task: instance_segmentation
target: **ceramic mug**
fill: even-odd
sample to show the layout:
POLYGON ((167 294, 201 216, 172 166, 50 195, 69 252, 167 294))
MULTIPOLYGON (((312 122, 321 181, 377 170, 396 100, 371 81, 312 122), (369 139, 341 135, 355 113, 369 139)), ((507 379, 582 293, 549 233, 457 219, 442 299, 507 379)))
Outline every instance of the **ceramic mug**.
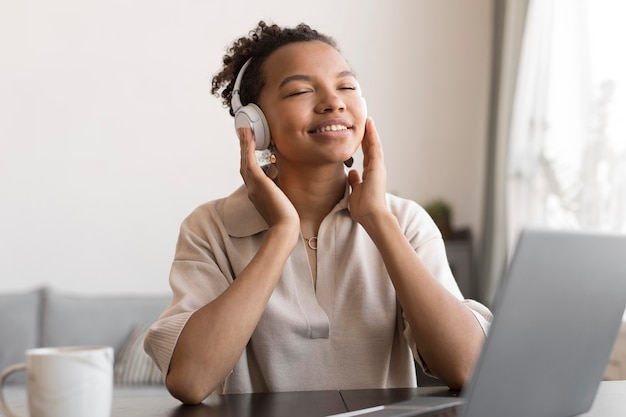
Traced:
MULTIPOLYGON (((30 417, 110 417, 111 412, 113 388, 113 348, 106 346, 73 346, 71 347, 39 348, 26 350, 26 362, 7 367, 0 375, 0 390, 3 390, 5 379, 16 371, 25 370, 28 377, 27 389, 30 417)), ((9 410, 0 391, 0 408, 8 417, 22 417, 9 410)))

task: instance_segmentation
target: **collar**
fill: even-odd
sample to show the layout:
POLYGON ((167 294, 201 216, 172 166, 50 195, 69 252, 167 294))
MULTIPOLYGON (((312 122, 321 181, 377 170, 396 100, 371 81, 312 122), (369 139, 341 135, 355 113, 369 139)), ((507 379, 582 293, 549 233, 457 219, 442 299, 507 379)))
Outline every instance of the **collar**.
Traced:
MULTIPOLYGON (((233 237, 248 237, 269 229, 268 225, 262 217, 248 197, 246 185, 242 185, 224 200, 224 225, 229 235, 233 237)), ((348 210, 349 186, 347 180, 344 195, 329 214, 333 213, 340 210, 348 210)))

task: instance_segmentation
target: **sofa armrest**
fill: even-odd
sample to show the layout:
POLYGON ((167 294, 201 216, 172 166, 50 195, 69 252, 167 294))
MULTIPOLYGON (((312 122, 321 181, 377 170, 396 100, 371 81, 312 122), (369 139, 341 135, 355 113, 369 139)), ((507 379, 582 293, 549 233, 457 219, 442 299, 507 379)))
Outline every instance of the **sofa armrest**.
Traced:
MULTIPOLYGON (((43 289, 22 293, 8 293, 0 295, 0 371, 11 365, 25 361, 25 350, 39 346, 40 311, 43 289)), ((10 383, 26 383, 26 374, 22 372, 10 376, 7 380, 10 383)))

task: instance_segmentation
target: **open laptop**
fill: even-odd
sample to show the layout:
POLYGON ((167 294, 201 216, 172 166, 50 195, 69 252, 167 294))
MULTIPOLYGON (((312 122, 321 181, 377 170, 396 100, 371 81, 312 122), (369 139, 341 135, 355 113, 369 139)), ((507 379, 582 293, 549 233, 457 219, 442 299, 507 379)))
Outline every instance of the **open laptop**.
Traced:
POLYGON ((521 233, 512 262, 499 288, 494 308, 494 319, 471 381, 461 395, 464 400, 451 399, 453 404, 426 406, 423 398, 341 414, 341 416, 388 417, 441 416, 482 417, 494 416, 519 417, 538 416, 571 417, 585 412, 590 409, 603 376, 620 327, 626 304, 626 235, 554 231, 526 230, 521 233))

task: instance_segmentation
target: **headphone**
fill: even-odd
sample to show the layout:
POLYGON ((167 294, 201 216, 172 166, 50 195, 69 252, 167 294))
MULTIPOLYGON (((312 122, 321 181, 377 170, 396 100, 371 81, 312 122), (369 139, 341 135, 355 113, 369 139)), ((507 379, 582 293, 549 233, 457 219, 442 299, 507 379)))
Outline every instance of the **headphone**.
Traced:
POLYGON ((242 128, 251 128, 256 144, 256 150, 266 150, 270 145, 270 141, 271 137, 269 127, 265 117, 261 109, 256 104, 252 103, 242 106, 240 95, 240 86, 243 75, 251 61, 250 57, 242 67, 237 76, 233 90, 231 101, 231 106, 234 112, 235 129, 242 128))

